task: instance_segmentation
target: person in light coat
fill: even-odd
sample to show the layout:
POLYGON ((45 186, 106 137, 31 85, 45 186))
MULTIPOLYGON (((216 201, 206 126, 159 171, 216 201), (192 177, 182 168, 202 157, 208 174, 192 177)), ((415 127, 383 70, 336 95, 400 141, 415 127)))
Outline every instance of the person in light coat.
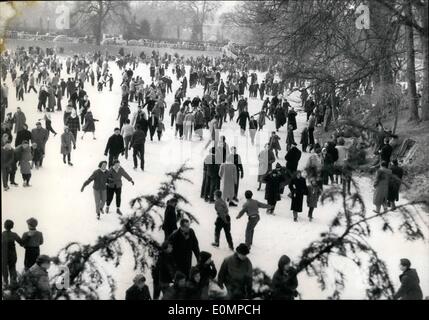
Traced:
POLYGON ((232 200, 235 196, 235 189, 237 184, 238 176, 236 165, 232 162, 232 158, 228 157, 225 163, 221 164, 219 170, 219 175, 221 179, 221 189, 224 200, 231 206, 237 206, 232 200))

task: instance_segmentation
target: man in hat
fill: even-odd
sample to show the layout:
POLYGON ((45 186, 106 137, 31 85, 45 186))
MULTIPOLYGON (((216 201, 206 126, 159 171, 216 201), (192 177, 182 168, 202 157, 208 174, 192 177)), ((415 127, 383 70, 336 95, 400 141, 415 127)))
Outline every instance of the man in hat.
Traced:
POLYGON ((295 173, 297 170, 299 161, 301 157, 302 152, 297 148, 297 144, 296 143, 292 143, 291 148, 287 153, 285 157, 286 162, 287 160, 286 167, 291 173, 295 173))
POLYGON ((36 122, 36 128, 32 129, 31 134, 31 138, 32 142, 37 144, 37 148, 41 151, 42 155, 42 159, 40 161, 40 166, 42 166, 43 160, 43 158, 45 154, 45 146, 49 136, 49 133, 47 129, 43 128, 40 121, 36 122))
POLYGON ((139 274, 134 277, 133 282, 134 284, 126 291, 126 295, 125 300, 151 300, 150 292, 149 291, 148 287, 145 283, 146 279, 143 274, 139 274))
POLYGON ((227 290, 229 299, 246 299, 250 297, 252 286, 252 275, 253 269, 251 261, 247 257, 249 250, 248 246, 243 243, 236 248, 236 252, 232 255, 224 259, 218 275, 218 284, 222 290, 225 286, 227 290))
POLYGON ((23 284, 25 298, 31 300, 49 300, 51 297, 51 291, 48 274, 47 270, 50 268, 51 260, 47 255, 41 255, 36 259, 36 263, 24 274, 24 286, 23 284))
POLYGON ((400 269, 402 273, 399 277, 401 284, 401 286, 394 296, 394 300, 422 300, 423 294, 419 284, 419 278, 415 269, 410 268, 411 264, 410 260, 404 258, 400 260, 400 269))

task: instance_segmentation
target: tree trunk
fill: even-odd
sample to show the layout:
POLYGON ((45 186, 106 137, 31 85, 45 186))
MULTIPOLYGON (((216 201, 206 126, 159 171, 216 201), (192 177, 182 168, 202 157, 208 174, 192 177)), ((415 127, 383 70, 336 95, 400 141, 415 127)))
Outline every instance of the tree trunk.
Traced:
POLYGON ((422 120, 429 120, 429 77, 428 73, 429 71, 429 67, 428 58, 429 60, 428 43, 429 39, 428 38, 428 0, 425 0, 425 7, 420 11, 423 24, 423 33, 421 36, 422 49, 423 67, 422 91, 421 96, 422 94, 421 101, 421 116, 422 120))
MULTIPOLYGON (((418 107, 418 102, 416 86, 415 61, 414 40, 414 36, 413 27, 406 25, 405 28, 406 38, 407 60, 407 73, 408 91, 409 119, 410 121, 414 121, 419 120, 418 107)), ((411 0, 405 0, 405 14, 408 19, 412 20, 412 13, 411 0)))

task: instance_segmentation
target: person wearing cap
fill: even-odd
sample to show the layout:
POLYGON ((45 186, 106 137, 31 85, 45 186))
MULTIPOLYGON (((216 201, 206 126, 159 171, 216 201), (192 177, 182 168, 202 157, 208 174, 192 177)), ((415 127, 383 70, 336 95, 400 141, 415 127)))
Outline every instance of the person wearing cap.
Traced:
POLYGON ((298 293, 297 293, 296 289, 298 286, 297 273, 295 268, 291 266, 291 260, 286 254, 280 257, 278 264, 278 268, 274 274, 272 279, 271 288, 272 294, 271 298, 274 300, 294 300, 298 293))
POLYGON ((124 140, 121 134, 120 135, 120 131, 119 127, 114 129, 114 134, 110 137, 109 138, 107 143, 106 146, 104 154, 106 157, 109 153, 108 164, 108 168, 112 167, 113 163, 113 161, 118 159, 120 154, 124 155, 124 140))
POLYGON ((423 294, 419 284, 420 281, 417 273, 415 269, 411 268, 411 263, 409 259, 403 258, 400 261, 400 269, 402 273, 399 277, 401 283, 400 287, 393 297, 396 300, 423 300, 423 294))
POLYGON ((49 281, 48 270, 50 268, 51 260, 47 255, 39 255, 34 264, 24 273, 23 280, 24 285, 22 286, 24 290, 24 295, 27 300, 49 300, 51 297, 51 289, 49 281))
POLYGON ((10 284, 16 283, 17 275, 16 269, 17 255, 16 251, 15 242, 22 246, 23 244, 22 240, 17 233, 11 231, 14 226, 14 222, 11 220, 6 220, 4 223, 4 227, 5 231, 2 232, 2 241, 1 239, 2 247, 2 272, 3 280, 7 287, 9 283, 9 275, 10 277, 10 284))
POLYGON ((42 154, 42 159, 40 162, 40 166, 42 166, 43 162, 43 158, 45 154, 45 147, 49 137, 49 131, 42 127, 40 120, 36 123, 36 128, 32 129, 31 134, 31 140, 32 142, 37 144, 37 148, 39 149, 42 154))
POLYGON ((249 247, 243 243, 236 248, 236 252, 232 255, 224 259, 218 274, 218 283, 221 289, 226 287, 229 299, 233 300, 238 299, 245 299, 250 298, 252 287, 252 278, 253 268, 251 262, 247 256, 249 253, 249 247))
POLYGON ((133 281, 133 285, 126 291, 126 295, 125 300, 152 300, 150 294, 148 286, 144 283, 146 283, 146 279, 143 274, 139 274, 134 277, 133 281))
POLYGON ((29 231, 25 232, 22 236, 22 241, 25 251, 24 266, 26 270, 30 268, 36 261, 37 258, 40 254, 40 245, 42 245, 44 241, 42 232, 36 230, 38 223, 36 218, 31 218, 27 220, 27 223, 29 231))

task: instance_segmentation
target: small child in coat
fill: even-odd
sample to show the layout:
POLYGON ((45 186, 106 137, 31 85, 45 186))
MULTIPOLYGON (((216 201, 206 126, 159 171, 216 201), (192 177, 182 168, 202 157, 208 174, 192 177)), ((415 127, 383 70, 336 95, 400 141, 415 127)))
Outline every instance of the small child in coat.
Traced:
POLYGON ((302 132, 301 135, 301 140, 300 142, 302 146, 302 150, 303 152, 307 152, 307 149, 306 151, 309 141, 308 142, 309 138, 308 129, 309 128, 305 127, 302 132))
POLYGON ((25 249, 25 253, 24 264, 25 270, 27 270, 35 264, 36 260, 40 254, 40 247, 43 243, 43 234, 36 230, 37 224, 38 226, 38 222, 35 218, 31 218, 27 220, 27 221, 29 231, 25 232, 22 237, 22 242, 25 249))
POLYGON ((165 131, 165 127, 161 119, 160 121, 159 119, 157 127, 157 131, 158 141, 160 141, 162 134, 163 131, 165 131))
POLYGON ((310 221, 312 221, 314 208, 316 208, 320 196, 322 192, 321 188, 320 187, 315 179, 312 179, 309 186, 307 187, 308 191, 307 198, 307 205, 309 209, 308 213, 308 217, 310 221))

